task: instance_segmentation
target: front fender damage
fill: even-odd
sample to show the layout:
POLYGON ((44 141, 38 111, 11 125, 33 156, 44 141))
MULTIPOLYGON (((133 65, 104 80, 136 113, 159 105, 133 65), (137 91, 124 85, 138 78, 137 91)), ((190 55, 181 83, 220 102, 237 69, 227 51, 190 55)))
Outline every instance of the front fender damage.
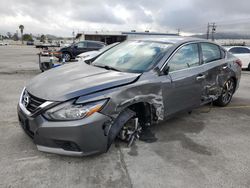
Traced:
MULTIPOLYGON (((124 125, 127 121, 133 117, 139 115, 134 111, 130 107, 136 104, 143 103, 149 104, 151 108, 150 107, 151 116, 154 121, 160 121, 164 119, 164 106, 161 85, 159 84, 146 84, 144 85, 136 85, 128 87, 119 88, 114 92, 113 92, 111 97, 106 108, 102 112, 109 115, 113 120, 109 127, 108 136, 108 144, 107 149, 108 149, 121 130, 124 125)), ((143 112, 143 109, 138 109, 143 112)))
POLYGON ((122 128, 125 123, 129 120, 136 115, 136 113, 129 109, 125 109, 124 111, 119 114, 119 115, 115 120, 108 133, 108 144, 107 149, 109 149, 109 148, 122 128))
POLYGON ((157 120, 162 121, 164 118, 164 107, 162 91, 160 84, 147 84, 143 85, 136 85, 132 87, 127 87, 123 88, 112 94, 112 96, 110 99, 108 107, 103 110, 104 114, 109 114, 111 117, 115 119, 119 114, 121 112, 125 109, 134 104, 139 103, 141 102, 150 104, 154 109, 157 120))
POLYGON ((104 133, 107 137, 108 141, 107 150, 111 144, 114 140, 125 123, 132 117, 136 115, 136 112, 130 108, 133 105, 140 103, 149 104, 146 106, 150 106, 150 110, 148 110, 151 115, 152 119, 154 123, 164 120, 164 107, 162 89, 162 85, 159 79, 144 79, 129 85, 114 88, 100 92, 95 93, 79 98, 77 102, 81 103, 92 102, 90 101, 100 100, 105 98, 108 99, 108 102, 101 111, 100 113, 110 117, 112 120, 104 124, 104 133))

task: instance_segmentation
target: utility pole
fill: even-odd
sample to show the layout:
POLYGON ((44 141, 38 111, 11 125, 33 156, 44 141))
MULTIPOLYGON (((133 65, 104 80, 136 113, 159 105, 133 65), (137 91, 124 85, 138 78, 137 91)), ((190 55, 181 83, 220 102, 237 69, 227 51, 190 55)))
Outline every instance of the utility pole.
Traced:
POLYGON ((209 38, 210 28, 210 24, 208 22, 207 29, 207 41, 209 38))
POLYGON ((217 27, 215 23, 213 23, 212 26, 212 41, 214 41, 214 35, 216 31, 216 27, 217 27))
POLYGON ((178 36, 180 36, 180 28, 177 29, 178 36))
POLYGON ((217 27, 216 23, 208 23, 207 28, 207 39, 209 39, 210 33, 210 28, 212 28, 211 34, 211 38, 213 42, 214 40, 214 35, 216 31, 216 27, 217 27))
POLYGON ((75 33, 73 29, 72 36, 73 43, 75 43, 75 33))

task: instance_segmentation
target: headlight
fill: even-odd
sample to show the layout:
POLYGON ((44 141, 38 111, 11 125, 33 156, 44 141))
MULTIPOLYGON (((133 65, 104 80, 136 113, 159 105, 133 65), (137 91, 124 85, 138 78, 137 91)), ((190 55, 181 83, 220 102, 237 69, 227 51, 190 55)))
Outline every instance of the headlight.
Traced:
POLYGON ((103 107, 107 100, 100 100, 102 101, 98 101, 85 104, 74 104, 73 101, 66 102, 54 107, 51 109, 47 110, 44 114, 44 115, 47 119, 54 120, 77 120, 82 119, 91 115, 96 112, 100 111, 102 107, 103 107))

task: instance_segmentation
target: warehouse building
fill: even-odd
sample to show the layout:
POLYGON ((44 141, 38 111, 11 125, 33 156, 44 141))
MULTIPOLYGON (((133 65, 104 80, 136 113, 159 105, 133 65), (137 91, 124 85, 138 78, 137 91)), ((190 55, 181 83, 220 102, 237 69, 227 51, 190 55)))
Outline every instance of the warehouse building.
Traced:
POLYGON ((117 32, 111 31, 113 32, 105 31, 107 32, 99 31, 88 31, 80 33, 79 32, 76 36, 76 40, 78 41, 85 40, 92 40, 105 42, 106 44, 110 44, 116 42, 121 42, 127 39, 136 38, 149 37, 159 37, 174 36, 178 36, 178 34, 165 33, 151 32, 147 31, 143 32, 137 32, 134 30, 130 31, 132 32, 117 32))

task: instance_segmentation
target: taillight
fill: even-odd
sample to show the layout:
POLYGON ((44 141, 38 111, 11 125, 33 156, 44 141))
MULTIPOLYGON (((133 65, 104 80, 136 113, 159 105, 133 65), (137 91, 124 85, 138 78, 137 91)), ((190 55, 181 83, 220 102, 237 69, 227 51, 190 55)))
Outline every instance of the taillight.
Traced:
POLYGON ((234 62, 237 64, 241 67, 242 67, 242 63, 240 59, 238 59, 234 62))

